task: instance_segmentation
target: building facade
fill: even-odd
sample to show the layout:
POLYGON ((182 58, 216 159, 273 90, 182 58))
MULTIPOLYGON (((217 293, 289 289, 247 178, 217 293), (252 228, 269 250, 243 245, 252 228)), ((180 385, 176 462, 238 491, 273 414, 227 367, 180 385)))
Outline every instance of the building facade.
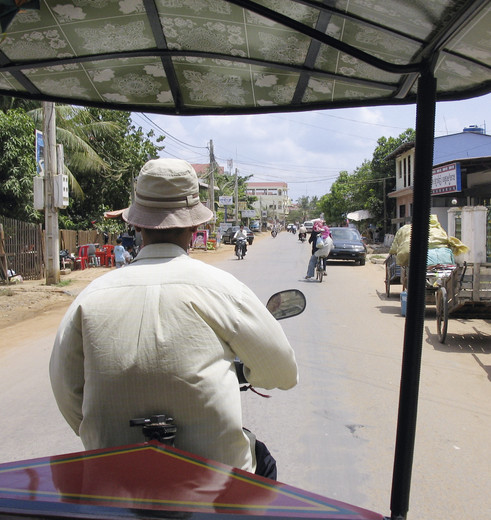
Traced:
POLYGON ((277 222, 284 223, 288 214, 291 203, 288 193, 288 183, 279 181, 280 182, 247 182, 247 195, 257 197, 257 199, 253 204, 254 209, 256 210, 257 218, 264 222, 277 222))
MULTIPOLYGON (((473 255, 477 255, 480 261, 491 261, 491 136, 486 134, 483 128, 469 127, 460 133, 435 138, 433 167, 431 212, 436 215, 443 228, 450 234, 468 243, 478 241, 480 247, 474 247, 473 255)), ((396 200, 396 215, 391 221, 394 231, 406 224, 411 223, 413 214, 413 187, 415 175, 415 148, 412 142, 404 144, 387 157, 395 159, 396 189, 387 196, 396 200)), ((479 261, 473 258, 468 260, 479 261)))

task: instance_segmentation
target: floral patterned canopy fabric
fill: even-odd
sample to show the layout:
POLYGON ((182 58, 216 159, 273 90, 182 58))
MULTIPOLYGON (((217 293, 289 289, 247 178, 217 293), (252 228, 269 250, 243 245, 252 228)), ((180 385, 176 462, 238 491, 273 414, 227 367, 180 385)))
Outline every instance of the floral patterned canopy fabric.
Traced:
POLYGON ((232 114, 411 103, 415 101, 417 79, 423 67, 432 66, 437 80, 439 100, 471 97, 491 91, 491 2, 486 0, 257 0, 81 0, 47 0, 39 2, 39 9, 20 10, 9 24, 0 41, 0 94, 91 106, 170 114, 232 114))

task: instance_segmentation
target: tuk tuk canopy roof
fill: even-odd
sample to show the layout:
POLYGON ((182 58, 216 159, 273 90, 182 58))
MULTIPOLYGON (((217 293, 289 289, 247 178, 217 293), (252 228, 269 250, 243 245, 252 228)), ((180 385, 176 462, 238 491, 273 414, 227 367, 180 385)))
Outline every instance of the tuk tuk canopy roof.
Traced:
POLYGON ((61 0, 47 0, 27 3, 28 8, 12 16, 12 8, 3 1, 0 7, 3 35, 0 45, 0 94, 66 103, 143 112, 187 115, 265 113, 359 106, 415 103, 416 81, 424 67, 434 67, 437 84, 437 100, 452 100, 476 96, 491 91, 491 3, 487 0, 442 0, 409 2, 405 0, 334 0, 327 2, 316 0, 189 0, 181 2, 166 0, 72 2, 61 0))

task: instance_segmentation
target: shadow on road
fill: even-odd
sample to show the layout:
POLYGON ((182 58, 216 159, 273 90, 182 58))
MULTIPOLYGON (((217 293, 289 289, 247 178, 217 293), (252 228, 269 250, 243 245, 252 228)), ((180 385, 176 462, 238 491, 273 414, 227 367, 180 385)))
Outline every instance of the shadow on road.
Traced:
MULTIPOLYGON (((436 331, 436 325, 432 328, 426 326, 426 343, 432 347, 437 351, 452 353, 470 354, 487 375, 488 378, 491 382, 491 365, 483 363, 479 355, 491 355, 491 336, 489 333, 489 320, 482 322, 481 326, 478 322, 469 328, 469 332, 461 333, 454 333, 448 332, 444 343, 440 343, 436 331)), ((452 321, 461 325, 469 325, 469 320, 457 319, 452 321)))

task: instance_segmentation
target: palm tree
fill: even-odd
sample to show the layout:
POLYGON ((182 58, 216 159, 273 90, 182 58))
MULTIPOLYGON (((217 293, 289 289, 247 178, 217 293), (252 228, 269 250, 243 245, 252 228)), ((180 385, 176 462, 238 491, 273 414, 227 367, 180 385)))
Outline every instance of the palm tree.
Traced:
MULTIPOLYGON (((69 105, 55 105, 57 126, 56 133, 57 142, 64 146, 65 154, 65 172, 68 176, 73 196, 77 198, 83 198, 84 194, 76 178, 77 174, 119 175, 112 170, 108 163, 96 150, 98 141, 110 138, 120 132, 121 128, 116 122, 97 120, 88 109, 76 107, 69 105)), ((43 124, 43 111, 42 107, 32 109, 28 113, 33 119, 37 129, 42 130, 43 124)))

